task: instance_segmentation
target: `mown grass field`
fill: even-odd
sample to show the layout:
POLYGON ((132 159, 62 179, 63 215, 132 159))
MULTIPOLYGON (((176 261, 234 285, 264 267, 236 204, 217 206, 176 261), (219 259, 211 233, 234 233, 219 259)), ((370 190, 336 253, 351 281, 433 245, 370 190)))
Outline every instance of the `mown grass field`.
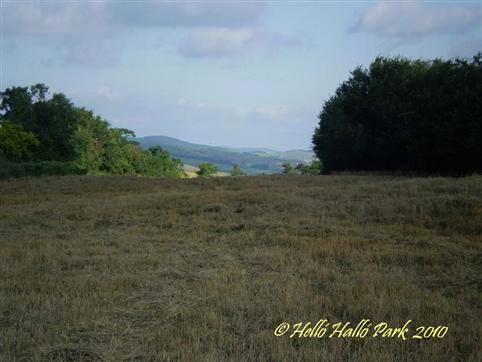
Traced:
POLYGON ((482 177, 450 178, 408 178, 381 176, 271 176, 177 180, 128 177, 58 177, 0 181, 0 361, 84 360, 89 361, 287 361, 291 360, 308 361, 482 361, 482 177), (331 322, 385 321, 397 327, 412 319, 414 326, 449 326, 444 338, 417 339, 361 338, 303 338, 275 337, 274 330, 281 322, 316 321, 326 318, 331 322))

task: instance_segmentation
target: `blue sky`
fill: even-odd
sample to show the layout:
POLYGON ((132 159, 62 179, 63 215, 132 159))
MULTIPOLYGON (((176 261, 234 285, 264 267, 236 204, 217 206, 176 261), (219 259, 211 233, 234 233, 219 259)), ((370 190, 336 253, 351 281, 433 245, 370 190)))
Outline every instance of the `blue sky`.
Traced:
POLYGON ((1 87, 24 86, 40 82, 68 95, 77 105, 88 107, 115 126, 130 128, 139 136, 162 134, 197 143, 242 147, 268 147, 278 149, 309 149, 318 114, 326 100, 357 65, 367 65, 378 55, 400 55, 416 58, 471 56, 482 49, 482 2, 364 1, 266 1, 181 1, 171 2, 149 1, 1 1, 1 87))

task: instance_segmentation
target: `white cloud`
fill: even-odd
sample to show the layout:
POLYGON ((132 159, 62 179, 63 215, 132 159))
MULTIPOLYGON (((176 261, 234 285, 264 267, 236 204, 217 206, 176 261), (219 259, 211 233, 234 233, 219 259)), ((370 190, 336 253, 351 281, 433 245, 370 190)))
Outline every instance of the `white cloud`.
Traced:
POLYGON ((230 2, 194 1, 181 1, 179 2, 147 2, 109 3, 110 21, 115 24, 127 26, 174 27, 207 27, 211 26, 220 27, 237 27, 256 24, 265 9, 263 2, 230 2))
POLYGON ((253 38, 254 34, 253 30, 247 29, 210 28, 212 29, 200 29, 188 36, 181 44, 178 49, 181 54, 186 57, 200 57, 223 56, 231 56, 241 53, 248 45, 253 38))
POLYGON ((121 51, 103 39, 82 38, 74 42, 64 42, 64 45, 67 50, 65 59, 64 60, 65 63, 90 67, 109 67, 115 65, 121 57, 121 51))
POLYGON ((98 98, 104 99, 108 101, 117 101, 121 99, 120 95, 114 92, 113 92, 111 88, 107 86, 102 86, 97 89, 95 96, 98 98))
POLYGON ((120 2, 100 0, 96 1, 54 1, 50 2, 44 1, 7 2, 3 6, 4 31, 11 33, 53 35, 80 34, 100 31, 106 28, 119 27, 125 28, 146 27, 203 27, 210 26, 230 28, 256 24, 264 11, 265 7, 262 3, 242 3, 189 1, 177 2, 147 2, 137 1, 120 2))
POLYGON ((19 40, 18 36, 28 36, 42 39, 53 48, 65 49, 63 63, 90 66, 110 66, 117 62, 121 52, 108 45, 106 38, 119 38, 123 31, 144 28, 173 28, 196 29, 191 40, 186 40, 177 48, 184 56, 230 56, 244 49, 253 36, 254 31, 249 29, 257 25, 266 7, 262 2, 257 3, 194 1, 170 2, 146 2, 140 1, 120 2, 99 0, 95 1, 56 2, 40 1, 10 2, 4 4, 2 17, 4 21, 3 29, 8 38, 19 40))
POLYGON ((460 42, 458 42, 452 46, 449 52, 450 56, 455 57, 470 57, 474 55, 478 52, 482 51, 482 37, 466 39, 460 42))
POLYGON ((257 28, 239 28, 235 29, 225 28, 201 28, 190 32, 181 43, 178 48, 179 53, 185 57, 199 58, 206 57, 228 57, 237 56, 249 52, 256 52, 273 53, 284 47, 299 46, 304 44, 300 40, 295 37, 275 32, 272 32, 257 28))
POLYGON ((221 103, 214 103, 208 102, 189 99, 182 97, 176 100, 175 105, 178 109, 191 110, 195 110, 213 112, 219 112, 223 114, 228 115, 235 118, 243 116, 246 112, 243 108, 238 105, 229 104, 221 103))
POLYGON ((232 120, 271 120, 273 121, 283 119, 287 119, 292 113, 290 109, 285 105, 280 104, 268 105, 261 105, 253 107, 243 107, 237 104, 215 103, 189 99, 183 97, 177 99, 175 103, 176 107, 179 109, 194 111, 205 111, 214 112, 217 114, 223 114, 232 120))
POLYGON ((283 105, 269 105, 267 106, 261 106, 254 109, 254 112, 258 115, 265 118, 274 119, 280 118, 286 116, 289 112, 289 108, 283 105))
POLYGON ((439 32, 459 32, 482 25, 482 5, 479 3, 468 6, 457 5, 425 4, 420 1, 405 2, 380 2, 370 6, 361 14, 356 25, 352 29, 352 31, 364 31, 389 36, 397 36, 401 37, 405 36, 424 35, 439 32))
POLYGON ((3 19, 4 23, 3 28, 6 33, 13 33, 39 35, 67 35, 75 33, 79 34, 89 32, 96 32, 105 25, 105 3, 101 2, 19 2, 17 3, 3 3, 3 19))

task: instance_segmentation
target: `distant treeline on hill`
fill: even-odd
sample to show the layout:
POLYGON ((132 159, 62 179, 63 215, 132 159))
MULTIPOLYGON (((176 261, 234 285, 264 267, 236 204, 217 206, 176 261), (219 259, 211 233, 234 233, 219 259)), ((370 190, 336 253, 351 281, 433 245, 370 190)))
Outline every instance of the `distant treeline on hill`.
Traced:
POLYGON ((50 97, 46 85, 37 84, 30 87, 11 87, 0 93, 0 177, 58 174, 118 174, 160 176, 181 176, 183 173, 181 161, 171 158, 168 152, 159 147, 154 147, 144 150, 135 142, 127 139, 135 134, 130 130, 110 127, 109 123, 85 108, 76 107, 63 93, 55 93, 50 97))
POLYGON ((359 67, 352 72, 350 78, 339 86, 335 93, 325 104, 319 116, 319 125, 316 129, 313 138, 314 151, 323 162, 326 171, 404 171, 425 174, 448 174, 459 175, 482 171, 482 56, 480 52, 470 61, 464 59, 446 60, 435 59, 430 61, 379 57, 367 69, 359 67))

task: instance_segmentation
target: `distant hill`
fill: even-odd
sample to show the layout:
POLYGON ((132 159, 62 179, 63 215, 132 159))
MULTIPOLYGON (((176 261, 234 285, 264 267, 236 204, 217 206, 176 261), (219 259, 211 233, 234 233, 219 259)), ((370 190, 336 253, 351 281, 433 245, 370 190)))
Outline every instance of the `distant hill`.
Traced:
POLYGON ((314 155, 313 151, 301 150, 297 150, 279 151, 271 150, 269 151, 257 151, 252 153, 262 157, 272 157, 279 158, 283 160, 294 161, 306 163, 312 162, 314 155))
POLYGON ((203 162, 209 162, 217 165, 220 171, 229 172, 232 168, 233 164, 238 164, 243 170, 249 174, 272 173, 277 173, 281 172, 283 162, 288 161, 295 163, 306 163, 311 161, 313 156, 313 152, 302 150, 278 151, 266 148, 237 148, 210 146, 191 143, 167 136, 147 136, 134 138, 142 147, 147 148, 151 146, 159 145, 168 151, 173 157, 181 159, 184 163, 196 166, 203 162))

